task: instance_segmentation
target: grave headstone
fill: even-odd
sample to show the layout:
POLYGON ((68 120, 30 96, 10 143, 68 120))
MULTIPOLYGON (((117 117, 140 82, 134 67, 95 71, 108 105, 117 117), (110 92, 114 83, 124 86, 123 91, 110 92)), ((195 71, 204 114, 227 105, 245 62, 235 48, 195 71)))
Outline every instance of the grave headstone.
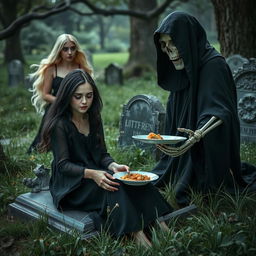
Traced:
POLYGON ((230 68, 232 72, 233 73, 238 70, 238 68, 243 66, 244 63, 248 63, 248 59, 241 56, 242 55, 236 54, 234 55, 232 55, 227 58, 226 61, 230 68))
POLYGON ((105 70, 105 83, 109 85, 115 84, 122 85, 123 83, 123 75, 122 68, 121 68, 117 65, 112 63, 106 67, 105 70))
POLYGON ((24 83, 24 70, 22 62, 19 60, 15 59, 15 60, 10 61, 7 67, 8 69, 8 85, 11 86, 16 86, 23 85, 24 83))
POLYGON ((238 105, 238 113, 240 121, 240 126, 241 142, 256 142, 256 58, 251 58, 248 63, 244 63, 242 67, 234 74, 234 79, 236 84, 238 105))
MULTIPOLYGON (((8 216, 11 218, 15 217, 26 221, 30 221, 44 219, 50 227, 63 232, 68 233, 71 235, 78 233, 82 239, 87 239, 98 234, 96 230, 92 219, 90 216, 90 212, 86 212, 77 210, 70 210, 62 211, 57 209, 53 203, 53 199, 49 190, 49 181, 50 177, 49 174, 50 170, 41 165, 38 165, 33 171, 36 176, 35 178, 27 178, 23 179, 23 184, 32 189, 30 192, 19 195, 14 202, 8 205, 8 216)), ((174 218, 186 216, 196 211, 196 205, 191 205, 173 212, 159 218, 159 221, 168 221, 174 218)))
POLYGON ((132 135, 145 135, 151 132, 163 134, 164 126, 165 114, 165 110, 163 106, 159 100, 155 96, 142 94, 141 95, 137 95, 130 99, 128 103, 124 105, 121 117, 120 126, 120 134, 118 143, 120 147, 134 146, 138 147, 142 149, 149 150, 158 158, 159 154, 154 145, 146 144, 132 139, 132 135))
MULTIPOLYGON (((27 178, 23 179, 23 182, 27 187, 32 188, 31 192, 25 193, 18 196, 13 203, 8 204, 8 214, 10 218, 18 218, 26 221, 30 221, 44 219, 50 227, 55 229, 72 235, 78 233, 82 239, 87 239, 98 234, 96 230, 92 219, 90 216, 90 212, 86 212, 77 210, 71 210, 61 211, 57 209, 53 203, 52 197, 49 188, 49 170, 42 165, 37 165, 37 167, 33 170, 37 178, 27 178)), ((196 208, 195 204, 163 216, 159 218, 159 221, 166 221, 178 217, 182 217, 195 212, 196 208)))

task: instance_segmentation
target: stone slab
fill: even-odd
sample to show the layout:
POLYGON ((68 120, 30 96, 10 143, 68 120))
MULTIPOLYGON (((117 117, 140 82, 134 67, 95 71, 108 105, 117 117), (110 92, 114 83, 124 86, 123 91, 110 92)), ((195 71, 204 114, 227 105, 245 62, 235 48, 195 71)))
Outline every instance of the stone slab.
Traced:
POLYGON ((177 217, 187 217, 189 215, 193 214, 197 212, 197 208, 196 205, 193 204, 185 207, 172 212, 164 216, 159 218, 159 221, 167 221, 177 217))
MULTIPOLYGON (((92 220, 89 216, 89 212, 77 211, 76 210, 59 212, 53 204, 52 197, 49 191, 42 191, 38 193, 31 193, 31 192, 19 195, 13 203, 9 204, 8 211, 8 215, 11 217, 18 218, 26 221, 37 220, 44 218, 46 219, 49 226, 59 231, 71 234, 74 234, 74 230, 80 234, 81 239, 87 239, 98 234, 98 232, 96 231, 92 220)), ((198 208, 194 205, 191 205, 178 210, 157 219, 160 221, 168 221, 174 218, 179 217, 184 217, 195 212, 198 208)))
POLYGON ((38 220, 43 217, 46 217, 49 225, 50 226, 58 230, 63 232, 72 234, 74 230, 81 234, 81 239, 86 239, 91 237, 97 234, 92 219, 88 215, 88 213, 80 211, 67 211, 61 212, 57 210, 52 201, 52 197, 49 191, 42 191, 38 193, 31 193, 31 192, 23 194, 17 197, 15 201, 9 205, 8 213, 10 217, 11 216, 19 218, 25 220, 38 220))

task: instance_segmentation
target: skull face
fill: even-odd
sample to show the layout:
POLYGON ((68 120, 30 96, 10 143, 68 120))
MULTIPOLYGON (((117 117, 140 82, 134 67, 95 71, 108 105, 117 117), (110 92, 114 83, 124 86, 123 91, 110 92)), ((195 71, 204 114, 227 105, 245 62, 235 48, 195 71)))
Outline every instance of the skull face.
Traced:
POLYGON ((178 49, 176 47, 173 43, 171 37, 167 34, 160 34, 160 38, 159 41, 161 48, 162 51, 167 54, 169 58, 172 62, 175 67, 176 70, 181 70, 184 68, 184 64, 183 60, 179 55, 178 49))

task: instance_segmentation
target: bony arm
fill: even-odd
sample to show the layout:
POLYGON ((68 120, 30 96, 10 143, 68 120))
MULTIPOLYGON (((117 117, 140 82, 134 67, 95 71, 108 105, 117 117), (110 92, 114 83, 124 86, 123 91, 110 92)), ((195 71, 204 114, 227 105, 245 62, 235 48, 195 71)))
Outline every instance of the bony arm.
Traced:
POLYGON ((221 124, 222 124, 222 120, 214 116, 212 116, 208 122, 201 128, 195 131, 193 131, 189 129, 181 128, 177 129, 181 132, 187 133, 189 136, 188 140, 186 140, 184 144, 179 147, 174 147, 163 145, 158 144, 157 147, 160 150, 164 153, 173 157, 177 157, 183 154, 189 150, 194 144, 198 142, 208 133, 212 130, 214 129, 221 124))

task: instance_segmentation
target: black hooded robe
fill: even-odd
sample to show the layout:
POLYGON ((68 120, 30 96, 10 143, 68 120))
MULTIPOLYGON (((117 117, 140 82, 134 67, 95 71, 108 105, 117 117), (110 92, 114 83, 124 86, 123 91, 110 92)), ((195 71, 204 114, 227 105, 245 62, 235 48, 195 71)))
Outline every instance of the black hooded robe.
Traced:
POLYGON ((182 12, 174 12, 167 16, 156 31, 154 35, 154 40, 157 51, 157 67, 158 83, 160 87, 171 92, 168 100, 166 112, 166 121, 165 134, 184 136, 184 134, 177 131, 177 128, 188 128, 194 131, 200 128, 213 116, 215 116, 222 120, 222 124, 210 132, 183 155, 174 158, 165 154, 152 171, 161 176, 155 185, 161 187, 170 183, 174 186, 176 194, 177 203, 181 205, 186 205, 190 202, 189 195, 189 190, 191 189, 205 193, 215 190, 222 186, 229 192, 235 191, 235 184, 243 188, 247 185, 243 179, 241 174, 240 151, 240 130, 239 119, 237 113, 237 100, 235 84, 230 70, 224 58, 211 46, 207 40, 205 31, 198 21, 192 16, 182 12), (168 55, 161 50, 159 40, 159 32, 170 35, 184 62, 184 70, 176 70, 173 64, 169 59, 168 55))

